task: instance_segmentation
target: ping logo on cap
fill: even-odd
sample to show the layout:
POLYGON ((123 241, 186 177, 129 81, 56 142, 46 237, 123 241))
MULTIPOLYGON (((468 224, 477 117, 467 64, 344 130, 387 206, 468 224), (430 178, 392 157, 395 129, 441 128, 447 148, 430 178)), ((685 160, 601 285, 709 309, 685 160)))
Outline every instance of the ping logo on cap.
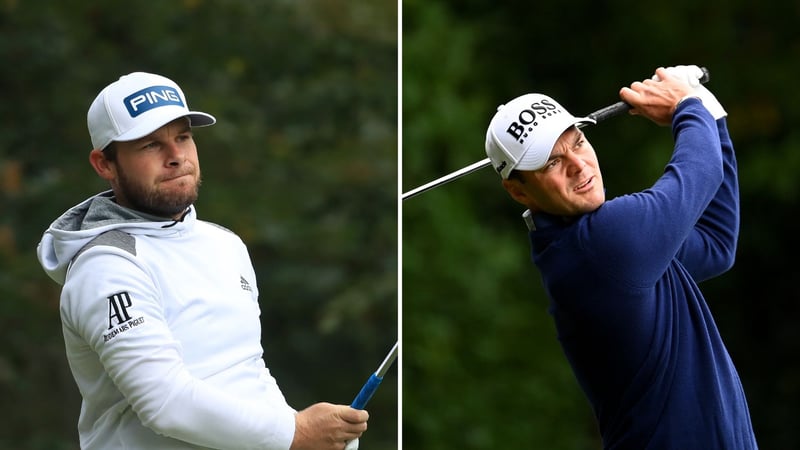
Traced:
POLYGON ((151 86, 138 91, 124 98, 123 101, 127 110, 131 117, 136 117, 141 114, 152 109, 163 106, 174 105, 185 107, 180 95, 175 88, 168 86, 151 86))
POLYGON ((533 127, 538 126, 537 118, 544 119, 562 112, 558 105, 553 104, 549 99, 543 99, 540 101, 532 103, 529 107, 520 111, 516 121, 512 121, 506 131, 509 134, 518 142, 522 144, 527 137, 529 132, 533 131, 533 127))

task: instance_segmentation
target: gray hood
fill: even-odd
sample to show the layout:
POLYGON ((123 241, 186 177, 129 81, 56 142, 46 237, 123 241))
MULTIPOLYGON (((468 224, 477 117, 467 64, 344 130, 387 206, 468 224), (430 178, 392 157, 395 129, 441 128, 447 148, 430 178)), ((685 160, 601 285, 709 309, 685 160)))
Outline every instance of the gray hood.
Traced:
POLYGON ((178 233, 193 225, 195 218, 195 213, 193 205, 180 222, 146 214, 121 206, 114 202, 112 191, 107 191, 92 197, 69 209, 51 224, 45 232, 37 248, 37 257, 45 272, 57 283, 64 284, 69 265, 78 252, 93 239, 101 234, 112 230, 116 230, 135 235, 168 235, 178 233))

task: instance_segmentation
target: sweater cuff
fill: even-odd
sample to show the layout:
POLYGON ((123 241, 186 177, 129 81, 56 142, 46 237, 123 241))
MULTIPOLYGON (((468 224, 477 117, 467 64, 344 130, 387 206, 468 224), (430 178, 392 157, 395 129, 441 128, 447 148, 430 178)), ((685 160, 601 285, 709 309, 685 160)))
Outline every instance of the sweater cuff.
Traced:
POLYGON ((688 94, 680 99, 676 104, 676 110, 680 104, 681 105, 684 101, 685 101, 693 98, 702 101, 700 97, 695 94, 688 94))
POLYGON ((297 412, 288 408, 285 414, 275 414, 275 422, 271 424, 270 429, 269 437, 265 443, 267 448, 272 449, 290 449, 296 429, 296 422, 295 417, 297 412))

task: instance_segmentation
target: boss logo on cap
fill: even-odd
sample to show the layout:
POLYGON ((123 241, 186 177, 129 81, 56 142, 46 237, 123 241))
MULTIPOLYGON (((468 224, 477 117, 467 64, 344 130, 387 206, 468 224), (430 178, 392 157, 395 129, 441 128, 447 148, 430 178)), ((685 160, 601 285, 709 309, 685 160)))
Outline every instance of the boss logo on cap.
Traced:
POLYGON ((509 134, 517 141, 522 144, 534 127, 540 125, 536 118, 543 119, 552 116, 561 112, 562 110, 548 99, 544 99, 540 101, 532 103, 528 109, 523 109, 519 114, 516 122, 512 122, 506 131, 509 134))
POLYGON ((179 94, 174 88, 167 86, 151 86, 136 92, 123 99, 125 106, 131 117, 135 117, 145 112, 158 107, 171 105, 175 105, 185 107, 185 106, 179 94))

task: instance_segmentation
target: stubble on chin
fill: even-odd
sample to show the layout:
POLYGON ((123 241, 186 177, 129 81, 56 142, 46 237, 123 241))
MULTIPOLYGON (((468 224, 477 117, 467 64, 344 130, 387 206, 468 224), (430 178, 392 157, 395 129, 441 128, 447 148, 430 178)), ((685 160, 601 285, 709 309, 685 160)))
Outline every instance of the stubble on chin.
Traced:
POLYGON ((159 185, 155 186, 145 186, 127 178, 120 172, 119 187, 124 197, 130 203, 129 207, 135 210, 159 217, 174 217, 182 213, 197 200, 202 179, 199 174, 192 181, 191 186, 180 185, 178 189, 166 189, 159 185))

